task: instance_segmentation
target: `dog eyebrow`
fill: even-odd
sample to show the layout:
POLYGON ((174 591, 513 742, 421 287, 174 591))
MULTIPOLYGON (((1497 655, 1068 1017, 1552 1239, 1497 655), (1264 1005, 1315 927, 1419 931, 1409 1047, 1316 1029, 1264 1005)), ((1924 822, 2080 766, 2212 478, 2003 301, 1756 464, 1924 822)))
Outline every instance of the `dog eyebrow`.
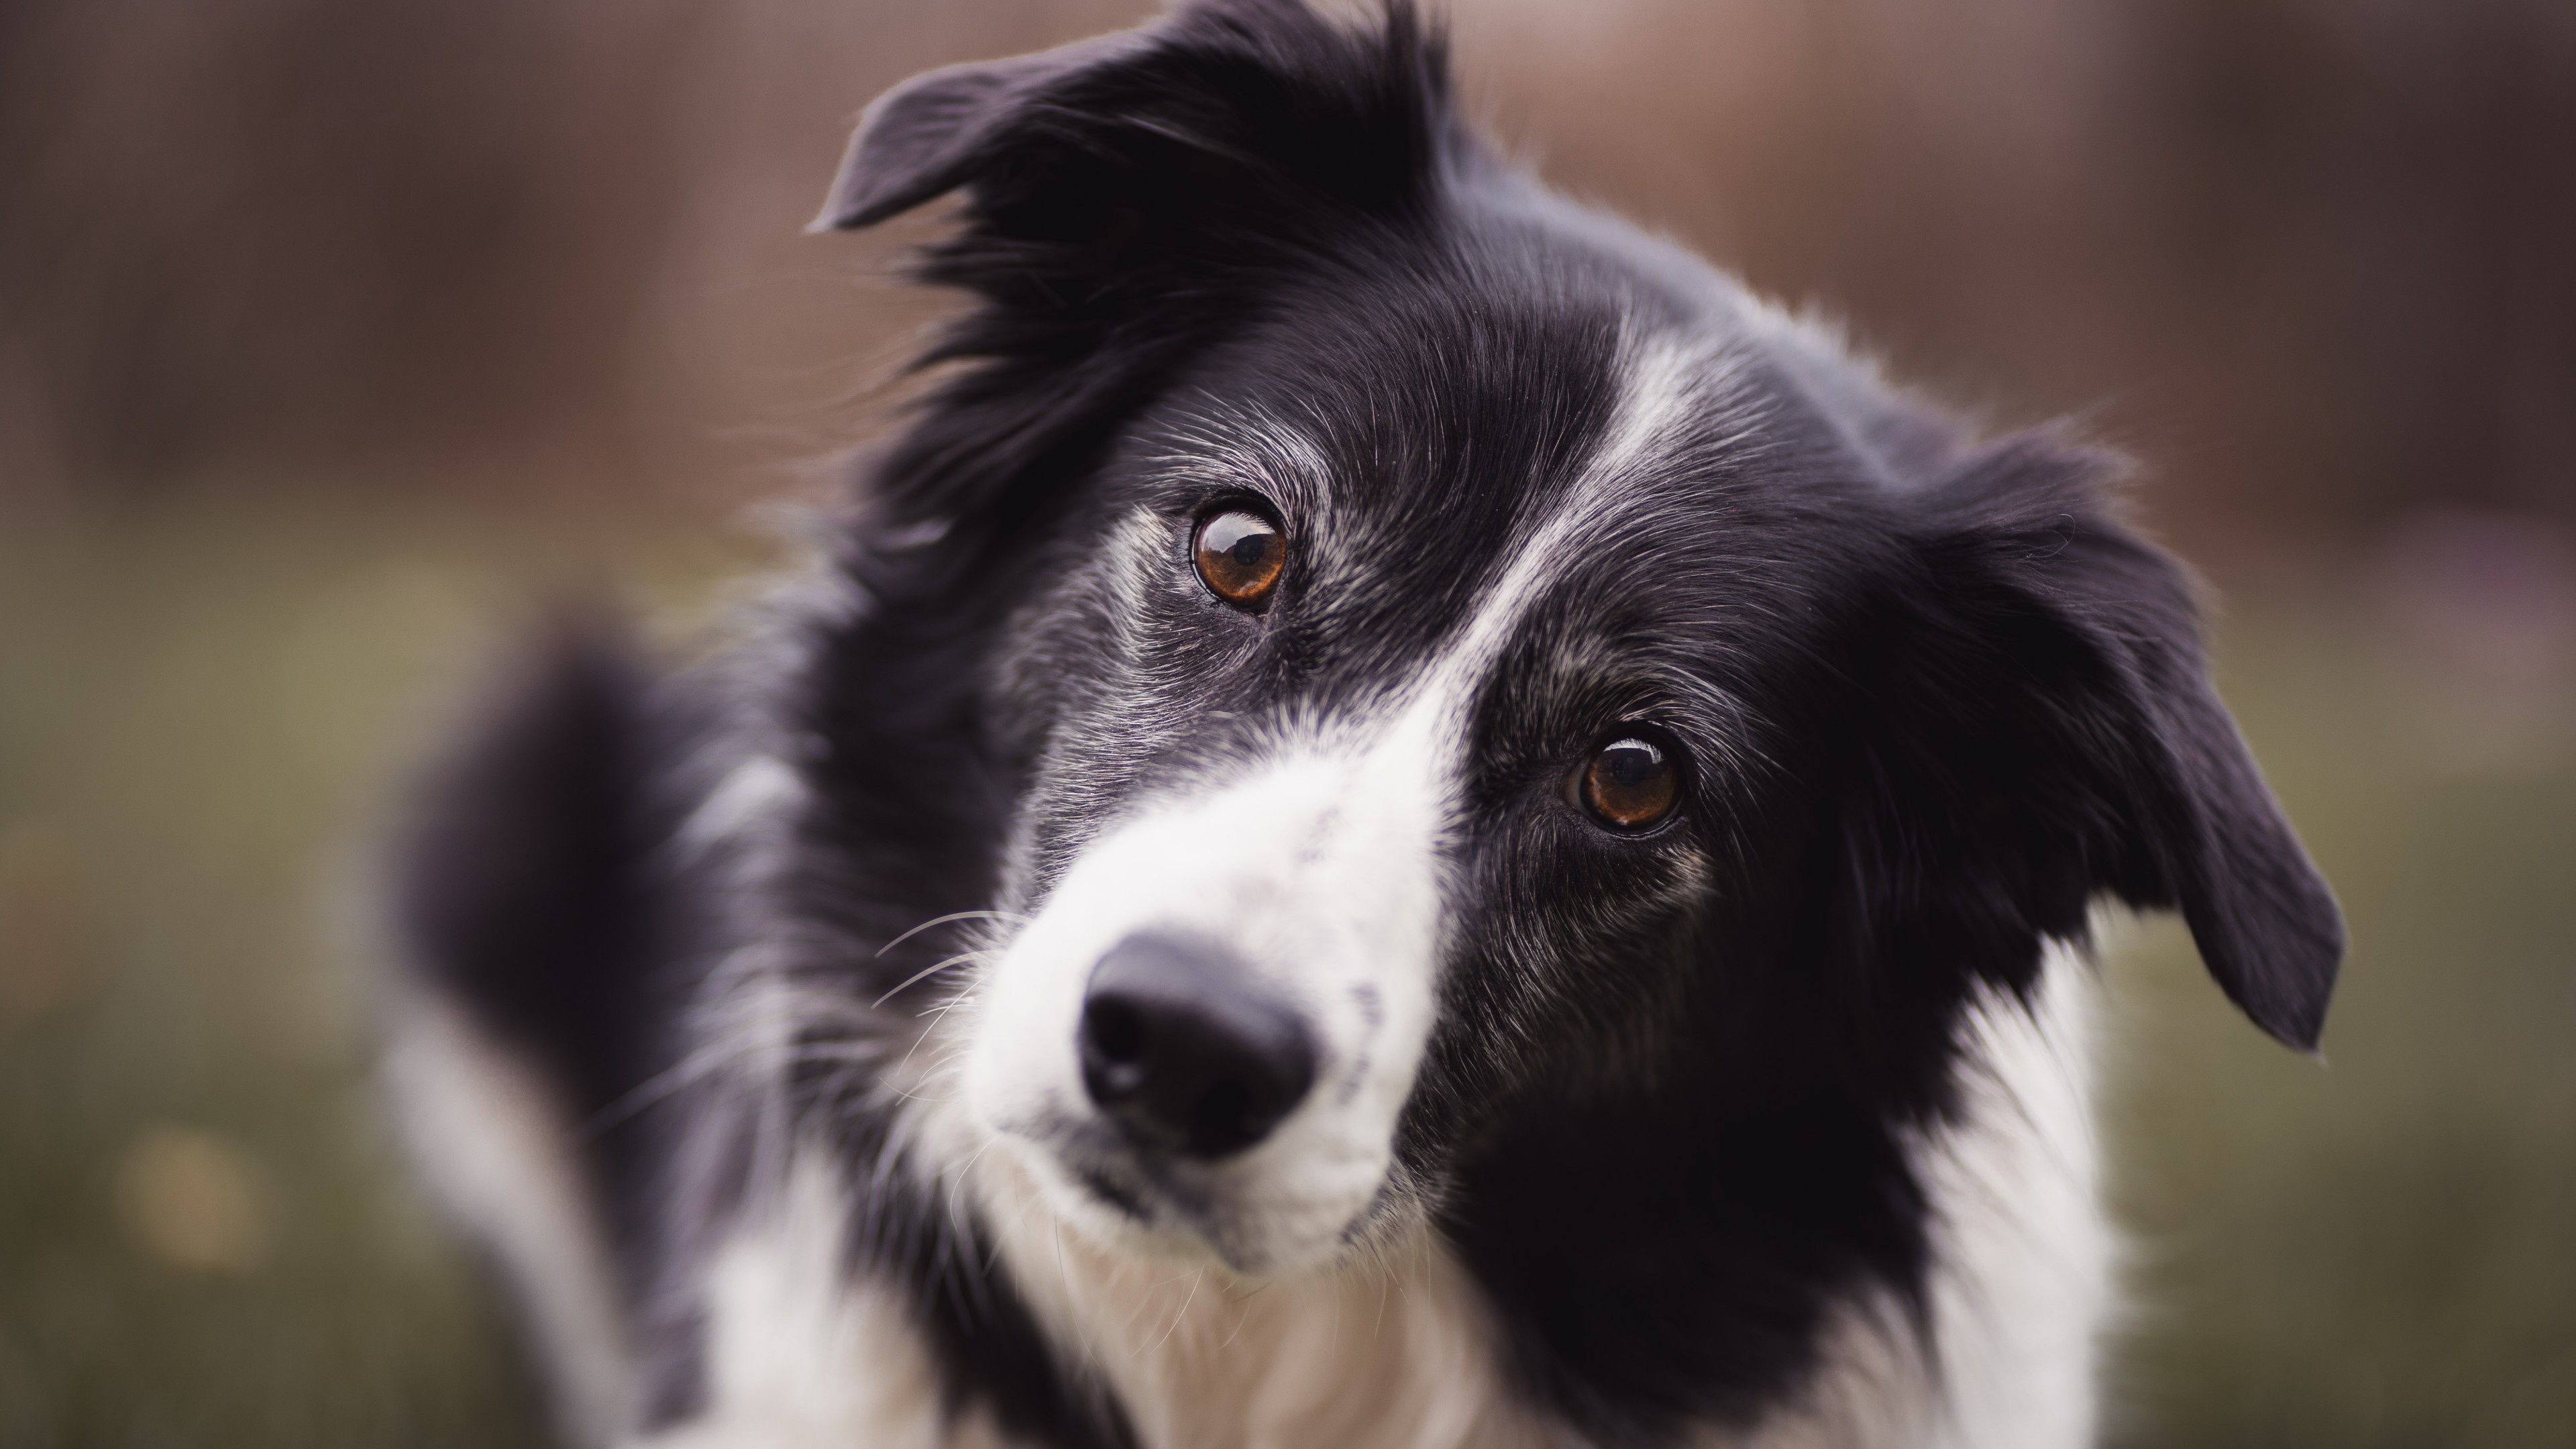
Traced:
POLYGON ((1169 473, 1204 478, 1211 474, 1267 496, 1283 507, 1312 503, 1333 470, 1324 448, 1310 435, 1276 415, 1199 389, 1196 407, 1164 425, 1166 446, 1146 457, 1147 466, 1169 473))

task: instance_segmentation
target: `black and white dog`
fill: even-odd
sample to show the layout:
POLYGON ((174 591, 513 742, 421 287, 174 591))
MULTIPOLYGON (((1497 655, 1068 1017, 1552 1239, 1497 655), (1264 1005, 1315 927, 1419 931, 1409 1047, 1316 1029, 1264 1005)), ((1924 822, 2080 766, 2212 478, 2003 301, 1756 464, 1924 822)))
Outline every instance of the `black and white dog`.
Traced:
POLYGON ((388 1074, 429 1179, 507 1271, 576 1439, 666 1446, 1958 1446, 2075 1446, 2090 1438, 2094 1338, 2111 1296, 2086 1090, 2089 908, 2179 907, 2220 987, 2274 1037, 2314 1045, 2342 950, 2338 914, 2207 683, 2189 581, 2104 503, 2105 459, 2050 433, 1983 442, 1690 256, 1552 195, 1479 144, 1449 110, 1442 47, 1405 6, 1355 29, 1283 0, 1200 0, 1135 33, 912 80, 867 113, 820 224, 861 228, 959 191, 964 206, 922 271, 974 300, 928 355, 945 374, 867 475, 816 564, 710 662, 657 678, 601 628, 563 630, 423 791, 398 855, 388 1074))

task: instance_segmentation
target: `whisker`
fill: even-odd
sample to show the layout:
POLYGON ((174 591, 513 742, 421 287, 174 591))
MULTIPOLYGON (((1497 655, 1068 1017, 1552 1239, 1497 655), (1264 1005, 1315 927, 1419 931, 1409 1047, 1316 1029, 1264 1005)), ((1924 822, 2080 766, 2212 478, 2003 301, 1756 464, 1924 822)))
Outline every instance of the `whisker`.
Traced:
POLYGON ((1183 1322, 1199 1288, 1204 1280, 1207 1271, 1202 1267, 1193 1278, 1190 1289, 1183 1302, 1175 1313, 1165 1333, 1157 1343, 1158 1348, 1169 1342, 1183 1322))
POLYGON ((965 951, 951 956, 910 976, 869 1004, 871 1010, 881 1007, 894 996, 930 977, 960 964, 996 954, 992 949, 965 951))
POLYGON ((914 936, 936 927, 961 921, 978 919, 995 920, 1025 924, 1032 918, 1020 913, 988 909, 954 912, 927 920, 901 933, 884 944, 875 954, 880 957, 914 936))
MULTIPOLYGON (((733 1068, 762 1066, 780 1070, 815 1063, 861 1066, 880 1063, 892 1044, 877 1037, 884 1023, 868 1008, 837 992, 797 985, 781 975, 762 976, 763 990, 715 1003, 708 1019, 711 1035, 676 1062, 642 1081, 591 1115, 578 1128, 587 1138, 603 1134, 694 1085, 733 1068), (781 1041, 763 1028, 792 1025, 800 1028, 836 1027, 848 1036, 781 1041)), ((980 953, 965 953, 932 969, 945 969, 980 953)))
POLYGON ((907 1065, 921 1044, 935 1034, 935 1023, 949 1011, 969 998, 970 992, 962 991, 944 1004, 918 1014, 917 1018, 933 1021, 934 1026, 925 1026, 893 1070, 899 1072, 907 1065))

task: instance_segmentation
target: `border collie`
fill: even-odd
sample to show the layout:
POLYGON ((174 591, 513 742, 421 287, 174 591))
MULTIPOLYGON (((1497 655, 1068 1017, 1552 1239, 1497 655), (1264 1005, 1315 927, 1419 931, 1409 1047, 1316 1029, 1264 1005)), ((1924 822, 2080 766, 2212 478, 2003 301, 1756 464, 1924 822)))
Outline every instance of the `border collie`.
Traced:
POLYGON ((1454 116, 1441 39, 1400 0, 1367 24, 1321 19, 1296 0, 1198 0, 1132 33, 915 78, 866 112, 818 228, 861 228, 960 193, 920 274, 971 299, 921 360, 937 376, 800 576, 707 661, 656 671, 601 624, 557 629, 420 791, 394 854, 388 1076, 429 1182, 505 1271, 574 1440, 654 1446, 1276 1446, 2079 1446, 2091 1436, 2095 1337, 2112 1295, 2086 1096, 2090 910, 2178 908, 2218 986, 2271 1036, 2313 1048, 2343 948, 2339 915, 2207 681, 2191 583, 2105 502, 2109 460, 2054 431, 1982 440, 1690 255, 1547 192, 1454 116))

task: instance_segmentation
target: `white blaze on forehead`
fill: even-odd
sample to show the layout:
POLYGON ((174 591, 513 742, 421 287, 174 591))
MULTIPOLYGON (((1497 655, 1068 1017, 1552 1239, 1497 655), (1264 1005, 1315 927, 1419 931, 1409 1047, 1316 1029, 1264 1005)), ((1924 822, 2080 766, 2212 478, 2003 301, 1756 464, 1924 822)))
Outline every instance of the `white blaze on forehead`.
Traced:
MULTIPOLYGON (((1448 744, 1442 766, 1447 792, 1453 797, 1465 771, 1468 715, 1477 691, 1549 589, 1564 577, 1567 561, 1632 522, 1642 480, 1687 439, 1697 449, 1749 437, 1751 416, 1732 393, 1738 359, 1703 341, 1666 336, 1632 340, 1623 350, 1623 376, 1618 410, 1582 471, 1553 508, 1514 543, 1508 564, 1430 671, 1413 707, 1433 714, 1427 731, 1448 744), (1727 427, 1727 433, 1712 440, 1712 423, 1727 427)), ((1703 692, 1701 703, 1723 705, 1722 696, 1703 692)))
MULTIPOLYGON (((973 1118, 999 1134, 1069 1215, 1115 1232, 1055 1156, 1090 1114, 1075 1039, 1092 968, 1119 942, 1141 931, 1218 942, 1253 976, 1296 1004, 1311 1028, 1319 1056, 1317 1087, 1268 1139, 1238 1158, 1197 1168, 1192 1190, 1228 1221, 1199 1227, 1230 1261, 1291 1268, 1328 1261, 1378 1194, 1392 1163, 1394 1128, 1434 1026, 1444 930, 1443 845, 1465 773, 1468 716, 1476 689, 1569 555, 1618 523, 1637 476, 1711 403, 1726 374, 1719 357, 1660 339, 1627 348, 1620 405, 1591 457, 1549 512, 1514 540, 1509 561, 1449 644, 1373 711, 1285 725, 1243 769, 1211 776, 1197 792, 1148 804, 1089 844, 1052 888, 1043 908, 975 989, 966 1014, 965 1099, 973 1118)), ((1320 457, 1318 448, 1285 448, 1265 433, 1265 451, 1320 457)))
POLYGON ((1621 521, 1641 475, 1675 443, 1677 436, 1723 402, 1734 369, 1730 359, 1705 344, 1661 337, 1631 341, 1623 350, 1621 401, 1599 444, 1556 507, 1512 546, 1510 563, 1484 597, 1433 675, 1439 690, 1463 696, 1487 674, 1519 625, 1562 571, 1568 557, 1621 521))

